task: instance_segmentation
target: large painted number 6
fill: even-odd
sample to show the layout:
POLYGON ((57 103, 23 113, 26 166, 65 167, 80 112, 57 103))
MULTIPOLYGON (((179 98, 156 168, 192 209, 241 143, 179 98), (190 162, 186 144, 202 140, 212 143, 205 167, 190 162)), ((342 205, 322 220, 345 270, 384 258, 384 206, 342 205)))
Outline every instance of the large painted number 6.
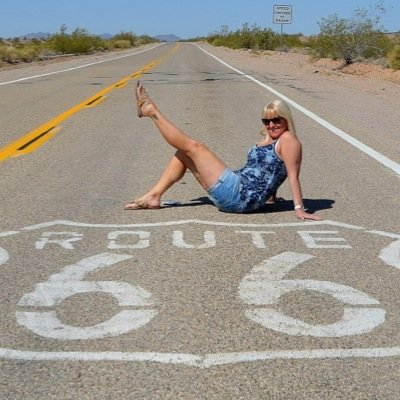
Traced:
MULTIPOLYGON (((150 293, 137 286, 133 286, 125 282, 107 281, 83 281, 84 276, 90 272, 113 265, 131 258, 133 256, 111 253, 105 253, 86 258, 75 264, 64 267, 60 273, 50 276, 47 282, 38 283, 33 292, 25 294, 19 302, 17 306, 40 307, 56 307, 65 299, 75 294, 93 292, 105 292, 116 298, 120 306, 147 307, 152 305, 150 293)), ((17 322, 39 335, 50 338, 63 340, 94 339, 120 335, 139 328, 147 323, 158 313, 154 309, 137 309, 135 310, 122 310, 110 319, 97 325, 85 327, 66 325, 58 318, 55 311, 23 311, 16 312, 17 322)))
MULTIPOLYGON (((253 269, 240 283, 240 295, 244 302, 253 305, 275 305, 282 295, 294 290, 310 290, 330 295, 345 304, 352 305, 378 305, 378 301, 364 293, 348 286, 326 281, 310 280, 288 280, 282 279, 287 273, 302 263, 312 258, 311 255, 292 252, 285 252, 264 261, 253 269)), ((342 319, 333 324, 324 325, 320 324, 312 325, 298 319, 292 318, 283 314, 271 307, 266 307, 246 311, 246 316, 253 321, 267 328, 290 335, 322 337, 340 337, 367 333, 383 323, 385 319, 385 310, 374 307, 345 307, 342 319)))

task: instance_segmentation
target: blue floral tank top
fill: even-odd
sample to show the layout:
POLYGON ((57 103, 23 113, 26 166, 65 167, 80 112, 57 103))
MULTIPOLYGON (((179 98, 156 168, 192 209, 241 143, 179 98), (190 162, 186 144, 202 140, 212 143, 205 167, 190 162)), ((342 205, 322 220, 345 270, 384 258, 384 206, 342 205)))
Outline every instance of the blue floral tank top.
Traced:
POLYGON ((277 190, 287 177, 287 172, 283 161, 277 155, 275 149, 277 142, 264 146, 258 146, 254 145, 248 152, 247 157, 247 162, 242 168, 232 171, 239 176, 241 184, 240 195, 242 206, 246 211, 252 211, 258 209, 263 206, 271 195, 275 194, 277 190))

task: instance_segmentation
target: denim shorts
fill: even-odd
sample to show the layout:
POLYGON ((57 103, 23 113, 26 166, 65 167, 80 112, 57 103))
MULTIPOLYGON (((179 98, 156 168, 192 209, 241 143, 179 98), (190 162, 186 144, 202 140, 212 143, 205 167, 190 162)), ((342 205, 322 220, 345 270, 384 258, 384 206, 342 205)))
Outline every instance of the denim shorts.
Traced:
POLYGON ((226 168, 222 173, 215 184, 208 189, 207 191, 211 199, 216 207, 220 210, 226 212, 242 212, 241 202, 240 197, 240 179, 238 175, 234 173, 230 168, 226 168))

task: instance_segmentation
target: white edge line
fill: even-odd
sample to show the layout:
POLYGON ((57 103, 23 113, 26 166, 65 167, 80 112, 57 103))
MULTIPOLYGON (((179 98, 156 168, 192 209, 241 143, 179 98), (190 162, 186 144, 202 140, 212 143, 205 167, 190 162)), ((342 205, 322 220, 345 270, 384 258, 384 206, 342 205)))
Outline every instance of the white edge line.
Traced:
POLYGON ((103 60, 70 68, 58 71, 31 76, 10 81, 4 82, 0 82, 0 86, 9 84, 28 80, 42 77, 51 75, 58 74, 75 70, 88 67, 99 64, 108 62, 137 55, 154 49, 163 44, 158 44, 154 46, 154 47, 133 53, 131 53, 124 55, 112 58, 105 60, 103 60))
POLYGON ((307 221, 292 223, 264 224, 240 223, 235 223, 211 221, 195 219, 190 220, 170 221, 152 223, 130 224, 101 224, 83 223, 64 220, 57 220, 38 224, 21 228, 21 230, 29 231, 41 229, 59 225, 92 228, 126 228, 149 227, 157 227, 178 225, 193 224, 217 226, 244 227, 252 227, 256 228, 271 227, 302 227, 313 226, 328 225, 337 226, 350 229, 359 230, 365 230, 365 228, 358 226, 348 224, 329 220, 319 221, 307 221))
POLYGON ((185 365, 204 369, 216 366, 246 362, 252 362, 272 360, 289 359, 295 360, 308 359, 379 358, 400 356, 400 347, 389 347, 387 348, 367 348, 345 349, 324 349, 269 351, 237 352, 209 354, 202 356, 194 354, 176 353, 142 352, 78 352, 72 351, 68 352, 30 351, 17 350, 5 348, 0 348, 0 358, 11 360, 42 361, 114 361, 137 362, 153 362, 166 364, 185 365))
POLYGON ((392 238, 396 239, 400 239, 400 235, 399 234, 395 234, 382 231, 374 230, 369 230, 368 233, 370 233, 378 235, 392 238))
POLYGON ((262 351, 230 353, 212 354, 206 356, 203 362, 203 367, 208 368, 214 366, 243 362, 285 359, 317 359, 350 358, 376 358, 400 356, 400 347, 390 347, 388 348, 367 348, 345 349, 322 349, 300 350, 268 351, 262 351))
POLYGON ((7 232, 0 232, 0 237, 5 237, 15 235, 21 232, 19 231, 11 231, 7 232))
POLYGON ((0 348, 0 358, 14 360, 45 361, 121 361, 146 362, 144 361, 172 364, 183 364, 191 366, 196 366, 201 362, 202 357, 190 354, 167 353, 151 352, 85 352, 65 351, 61 352, 37 351, 28 351, 0 348))
POLYGON ((347 133, 336 127, 327 121, 300 105, 284 95, 267 85, 259 81, 253 77, 233 67, 207 51, 198 45, 195 45, 201 50, 221 63, 232 70, 263 87, 272 93, 280 97, 295 108, 315 121, 336 135, 376 160, 393 171, 398 175, 400 175, 400 164, 397 163, 356 139, 347 133))

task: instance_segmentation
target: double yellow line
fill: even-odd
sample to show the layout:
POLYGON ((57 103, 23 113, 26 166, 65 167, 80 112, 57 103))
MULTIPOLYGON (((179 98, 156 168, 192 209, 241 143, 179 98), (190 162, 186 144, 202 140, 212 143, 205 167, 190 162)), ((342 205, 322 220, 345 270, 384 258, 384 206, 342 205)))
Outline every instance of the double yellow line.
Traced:
POLYGON ((125 87, 129 80, 140 77, 144 73, 153 68, 160 63, 160 60, 156 60, 151 62, 139 70, 123 78, 117 82, 97 93, 91 97, 78 104, 52 119, 36 128, 0 150, 0 163, 10 157, 15 157, 32 152, 42 145, 62 129, 57 125, 82 109, 88 107, 92 107, 103 101, 107 93, 116 88, 120 88, 125 87))
POLYGON ((9 157, 15 157, 32 152, 42 145, 62 129, 57 125, 82 109, 88 107, 92 107, 103 101, 107 93, 116 88, 123 88, 132 78, 139 78, 144 73, 153 68, 161 61, 155 60, 139 70, 123 78, 117 82, 97 93, 91 97, 78 104, 52 119, 36 128, 0 150, 0 163, 9 157))
POLYGON ((0 150, 0 163, 10 157, 15 157, 33 152, 61 130, 60 123, 79 111, 84 108, 95 106, 104 100, 107 93, 116 88, 123 88, 131 79, 138 78, 144 73, 158 65, 161 61, 177 51, 180 46, 178 42, 166 55, 157 60, 151 62, 137 71, 123 78, 117 82, 97 93, 91 97, 78 104, 52 119, 36 128, 0 150))

